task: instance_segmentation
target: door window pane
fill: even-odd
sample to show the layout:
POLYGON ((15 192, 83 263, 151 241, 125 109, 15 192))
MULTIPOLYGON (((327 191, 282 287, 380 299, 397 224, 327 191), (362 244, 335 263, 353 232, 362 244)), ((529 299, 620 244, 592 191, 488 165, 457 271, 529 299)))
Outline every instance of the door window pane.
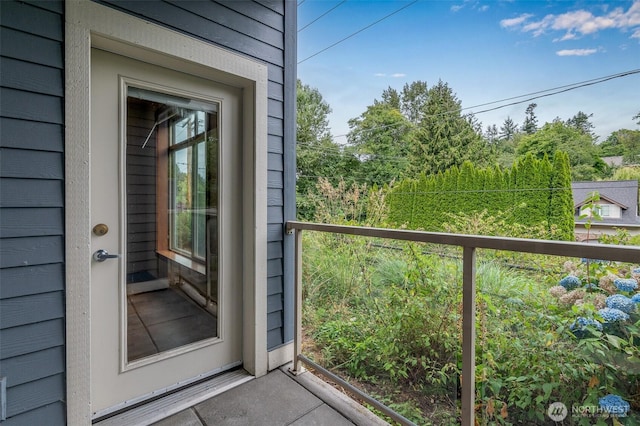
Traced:
POLYGON ((219 336, 218 325, 218 220, 218 104, 214 102, 195 101, 139 88, 129 87, 127 99, 126 183, 127 235, 126 267, 127 285, 127 321, 126 348, 128 361, 134 361, 219 336))

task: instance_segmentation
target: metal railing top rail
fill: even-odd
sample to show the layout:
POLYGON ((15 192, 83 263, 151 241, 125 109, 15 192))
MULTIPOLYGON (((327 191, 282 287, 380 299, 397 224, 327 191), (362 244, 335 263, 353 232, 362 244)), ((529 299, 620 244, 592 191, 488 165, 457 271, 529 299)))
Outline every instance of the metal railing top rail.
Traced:
POLYGON ((286 226, 286 231, 303 230, 360 236, 448 245, 529 253, 593 259, 607 260, 634 263, 640 263, 640 246, 621 246, 589 243, 502 237, 471 235, 417 231, 413 230, 337 225, 295 221, 287 221, 286 226))

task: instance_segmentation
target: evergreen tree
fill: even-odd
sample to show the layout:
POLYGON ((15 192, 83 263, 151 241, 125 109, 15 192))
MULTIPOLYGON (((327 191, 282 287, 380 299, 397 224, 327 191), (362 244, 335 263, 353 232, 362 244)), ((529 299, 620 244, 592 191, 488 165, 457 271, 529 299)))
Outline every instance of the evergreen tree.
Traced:
POLYGON ((578 113, 568 120, 566 121, 566 125, 577 130, 583 134, 591 136, 594 141, 598 138, 597 137, 594 132, 594 125, 590 122, 590 118, 592 118, 593 114, 588 115, 580 110, 578 113))
POLYGON ((522 126, 522 132, 529 135, 534 134, 537 130, 537 126, 538 120, 535 114, 535 109, 538 105, 536 103, 532 103, 528 105, 525 114, 525 118, 524 122, 522 126))
POLYGON ((492 125, 488 125, 487 127, 484 135, 489 145, 494 146, 498 143, 499 139, 499 134, 497 126, 494 124, 492 125))
POLYGON ((517 126, 513 120, 509 117, 507 117, 504 122, 500 129, 499 136, 500 140, 505 141, 512 141, 515 137, 518 132, 517 126))
POLYGON ((424 172, 430 174, 446 170, 453 166, 460 166, 466 159, 480 165, 485 165, 492 161, 489 149, 481 135, 477 133, 467 117, 461 115, 461 104, 451 89, 446 83, 439 80, 438 84, 429 89, 427 99, 421 110, 422 118, 412 135, 410 157, 410 172, 415 173, 424 172))
POLYGON ((556 238, 563 240, 570 241, 575 240, 574 230, 575 226, 574 219, 574 205, 571 187, 571 178, 569 160, 568 154, 562 151, 558 151, 554 154, 553 167, 550 184, 551 194, 549 204, 549 231, 551 234, 551 226, 556 224, 558 231, 556 238))

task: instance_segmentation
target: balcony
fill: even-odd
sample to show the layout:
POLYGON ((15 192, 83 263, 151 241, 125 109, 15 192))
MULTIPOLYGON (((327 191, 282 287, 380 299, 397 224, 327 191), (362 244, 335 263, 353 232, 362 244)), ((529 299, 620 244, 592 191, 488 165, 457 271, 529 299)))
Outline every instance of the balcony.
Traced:
MULTIPOLYGON (((395 374, 411 375, 412 369, 420 374, 439 374, 437 369, 429 368, 429 356, 408 360, 412 363, 402 372, 387 366, 367 334, 377 325, 362 323, 354 307, 352 323, 335 321, 336 327, 351 331, 350 336, 360 336, 360 347, 364 346, 370 357, 357 359, 347 356, 331 371, 310 358, 322 358, 322 348, 314 350, 309 344, 307 335, 313 332, 302 327, 306 322, 303 297, 322 290, 320 286, 309 289, 308 257, 303 261, 303 234, 312 233, 323 236, 335 251, 335 269, 351 253, 352 280, 374 282, 366 268, 380 261, 388 262, 399 259, 397 253, 409 251, 420 252, 415 259, 438 259, 450 272, 433 280, 427 276, 436 270, 430 265, 415 264, 413 277, 424 284, 444 280, 452 300, 439 300, 449 308, 439 311, 429 304, 423 305, 422 323, 427 324, 435 312, 452 312, 453 328, 461 334, 456 347, 446 348, 452 355, 446 377, 456 376, 457 380, 441 381, 449 400, 449 417, 438 424, 548 424, 551 416, 560 416, 571 424, 610 424, 617 411, 604 409, 595 401, 609 393, 609 383, 639 390, 637 379, 640 372, 637 345, 639 334, 635 324, 630 324, 623 334, 595 328, 614 325, 603 320, 585 296, 583 305, 562 304, 546 291, 568 272, 562 268, 565 261, 578 268, 593 282, 597 271, 626 270, 627 276, 640 262, 640 247, 464 235, 311 223, 293 221, 286 224, 287 232, 295 234, 296 304, 293 373, 299 373, 306 367, 324 376, 393 422, 410 425, 414 422, 380 403, 349 383, 355 377, 340 377, 335 371, 345 372, 347 364, 361 369, 360 382, 365 382, 370 364, 378 364, 393 386, 395 374), (524 293, 521 299, 512 297, 506 289, 494 286, 498 279, 486 275, 487 264, 503 264, 502 270, 518 269, 546 281, 533 285, 544 289, 544 302, 557 311, 537 311, 529 305, 524 293), (543 372, 536 371, 536 365, 545 366, 544 358, 568 350, 566 358, 546 359, 553 364, 571 363, 566 371, 579 371, 580 378, 559 376, 554 380, 546 380, 543 372), (515 318, 523 318, 540 326, 543 344, 533 350, 528 345, 527 328, 513 323, 515 318), (524 365, 531 363, 530 371, 520 371, 497 379, 492 377, 502 364, 513 365, 516 358, 524 365), (573 315, 577 317, 591 311, 600 322, 592 326, 575 329, 566 320, 573 315), (500 339, 513 350, 504 354, 491 347, 492 341, 500 339), (581 378, 586 379, 573 389, 572 399, 560 400, 568 395, 562 388, 581 378), (623 369, 625 379, 635 383, 616 383, 616 369, 623 369), (499 303, 490 298, 501 292, 499 303), (528 264, 516 265, 515 258, 528 264), (503 331, 492 336, 491 329, 503 331), (343 249, 352 245, 363 249, 343 249)), ((397 303, 402 315, 416 315, 415 311, 407 311, 402 304, 421 297, 404 276, 405 296, 396 301, 384 300, 385 294, 373 285, 365 291, 363 299, 377 300, 378 304, 397 303)), ((439 399, 433 395, 417 392, 424 405, 438 405, 439 399)), ((624 416, 637 416, 637 401, 633 400, 624 416)), ((429 338, 415 327, 409 331, 416 340, 429 338)), ((584 289, 584 294, 602 293, 594 284, 584 289)), ((389 318, 387 324, 401 323, 405 318, 389 318)), ((375 383, 382 383, 375 379, 367 387, 376 391, 375 383)), ((631 321, 639 321, 634 309, 631 321)), ((397 327, 398 333, 408 331, 397 327)), ((327 330, 315 330, 318 335, 327 330)))

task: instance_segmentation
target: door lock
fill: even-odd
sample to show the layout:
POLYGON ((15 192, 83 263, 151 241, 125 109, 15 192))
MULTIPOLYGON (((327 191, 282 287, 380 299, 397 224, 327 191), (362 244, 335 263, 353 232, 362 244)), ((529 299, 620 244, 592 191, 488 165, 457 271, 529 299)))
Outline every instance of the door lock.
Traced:
POLYGON ((107 251, 103 249, 98 249, 93 255, 93 259, 98 262, 102 262, 106 260, 107 259, 114 258, 118 258, 119 256, 118 254, 110 255, 107 251))

